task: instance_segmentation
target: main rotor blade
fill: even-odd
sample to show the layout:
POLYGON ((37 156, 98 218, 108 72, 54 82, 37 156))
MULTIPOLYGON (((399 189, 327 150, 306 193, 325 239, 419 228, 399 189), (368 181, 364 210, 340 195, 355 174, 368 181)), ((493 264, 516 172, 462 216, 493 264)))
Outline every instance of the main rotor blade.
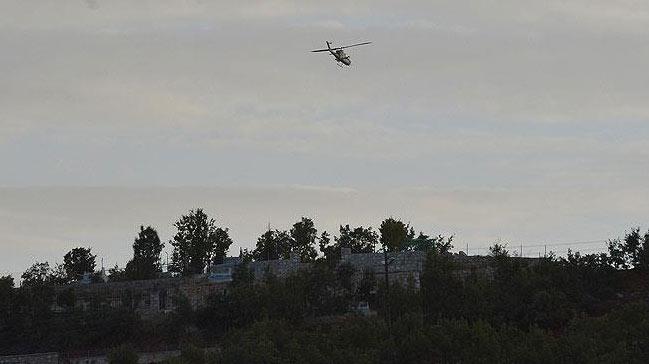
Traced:
POLYGON ((358 46, 370 44, 373 42, 363 42, 365 43, 361 43, 345 46, 334 48, 331 49, 341 49, 353 47, 358 46))
POLYGON ((310 52, 326 52, 330 51, 343 49, 352 47, 370 44, 373 42, 362 42, 364 43, 360 43, 346 46, 337 47, 333 47, 329 49, 325 49, 313 50, 310 52))

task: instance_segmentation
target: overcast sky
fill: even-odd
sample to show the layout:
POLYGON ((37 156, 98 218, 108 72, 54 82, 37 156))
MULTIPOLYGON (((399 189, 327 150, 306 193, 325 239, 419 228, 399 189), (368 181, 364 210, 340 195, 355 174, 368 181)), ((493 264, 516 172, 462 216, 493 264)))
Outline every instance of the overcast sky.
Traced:
POLYGON ((335 230, 339 222, 377 226, 386 215, 398 217, 429 233, 455 234, 459 246, 484 247, 498 239, 511 244, 601 240, 618 236, 631 226, 649 227, 649 4, 645 1, 351 1, 103 1, 4 1, 0 6, 0 272, 20 272, 36 260, 59 260, 66 251, 81 243, 91 246, 110 265, 126 262, 139 224, 153 224, 168 241, 173 221, 192 207, 201 207, 230 229, 236 246, 251 247, 268 222, 283 229, 303 215, 313 216, 320 229, 335 230), (373 41, 372 45, 351 49, 352 68, 340 70, 328 55, 307 52, 324 46, 325 39, 339 44, 373 41))

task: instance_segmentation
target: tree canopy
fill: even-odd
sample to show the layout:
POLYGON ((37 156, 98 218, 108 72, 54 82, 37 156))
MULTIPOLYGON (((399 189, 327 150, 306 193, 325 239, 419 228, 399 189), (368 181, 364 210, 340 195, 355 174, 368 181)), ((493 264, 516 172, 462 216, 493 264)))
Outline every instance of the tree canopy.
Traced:
POLYGON ((313 261, 317 257, 316 246, 316 242, 318 238, 317 231, 311 218, 302 217, 300 221, 296 222, 292 227, 290 231, 291 243, 291 251, 298 255, 302 261, 313 261))
POLYGON ((609 240, 608 245, 610 256, 610 263, 618 269, 626 269, 632 267, 636 267, 645 270, 649 270, 649 231, 642 235, 639 228, 635 228, 625 234, 624 240, 617 239, 609 240))
POLYGON ((289 259, 292 254, 296 254, 303 262, 313 261, 317 258, 316 243, 318 239, 317 231, 312 220, 306 217, 302 217, 300 221, 296 222, 289 231, 281 230, 268 230, 259 236, 255 248, 252 253, 253 259, 259 260, 289 259))
POLYGON ((258 239, 255 248, 252 252, 253 258, 258 261, 265 260, 288 259, 291 251, 291 238, 288 232, 277 230, 268 230, 261 235, 258 239))
POLYGON ((77 247, 65 254, 63 266, 68 280, 72 281, 81 279, 84 273, 94 273, 96 262, 95 264, 96 255, 91 254, 91 248, 77 247))
POLYGON ((136 280, 157 278, 160 272, 162 271, 160 261, 160 255, 164 246, 159 237, 157 231, 150 226, 144 227, 140 225, 140 230, 133 244, 133 258, 127 264, 125 270, 125 274, 129 279, 136 280))
POLYGON ((195 210, 190 210, 188 214, 181 217, 174 225, 177 231, 170 243, 174 249, 172 255, 171 270, 185 275, 203 273, 210 264, 217 264, 222 262, 232 242, 229 236, 227 228, 217 227, 214 219, 208 217, 204 211, 200 208, 195 210))
POLYGON ((391 217, 384 220, 381 224, 379 229, 381 245, 389 251, 401 251, 406 249, 408 244, 413 238, 415 233, 413 228, 399 220, 398 220, 391 217))
POLYGON ((319 244, 320 250, 324 255, 325 260, 333 264, 339 260, 341 255, 341 248, 347 248, 351 249, 352 253, 369 253, 374 252, 380 236, 370 227, 360 226, 353 228, 348 225, 340 225, 339 230, 339 235, 334 238, 334 242, 331 241, 330 235, 326 232, 322 233, 319 244))
POLYGON ((27 269, 21 276, 22 282, 22 286, 29 287, 34 287, 46 285, 49 281, 51 276, 51 270, 48 262, 36 262, 27 269))

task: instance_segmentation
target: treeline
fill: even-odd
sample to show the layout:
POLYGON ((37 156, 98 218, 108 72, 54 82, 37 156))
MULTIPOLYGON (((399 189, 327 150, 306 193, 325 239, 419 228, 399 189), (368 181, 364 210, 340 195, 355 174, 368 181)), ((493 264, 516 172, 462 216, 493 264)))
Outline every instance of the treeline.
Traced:
POLYGON ((323 260, 317 261, 309 269, 280 280, 268 274, 262 282, 256 282, 245 264, 240 266, 227 293, 213 296, 206 306, 192 312, 186 302, 174 315, 174 334, 183 348, 183 355, 170 363, 336 363, 489 363, 493 362, 568 363, 643 363, 649 361, 649 278, 647 266, 635 257, 641 257, 648 245, 649 235, 642 236, 634 229, 624 239, 610 241, 608 253, 585 255, 571 252, 564 258, 551 255, 535 262, 514 257, 501 245, 492 246, 490 252, 494 275, 490 278, 476 273, 463 278, 456 275, 457 263, 449 253, 450 244, 438 243, 430 247, 419 291, 412 284, 384 286, 381 279, 368 272, 358 284, 352 284, 353 267, 342 264, 332 267, 323 260), (369 300, 378 315, 368 317, 356 315, 350 308, 360 300, 369 300), (203 351, 201 347, 217 347, 216 351, 203 351))
MULTIPOLYGON (((456 274, 460 267, 450 252, 452 239, 415 234, 413 228, 395 219, 386 219, 378 230, 362 227, 341 226, 337 236, 317 232, 311 219, 303 218, 286 231, 267 231, 259 237, 255 250, 243 253, 243 262, 233 274, 233 281, 225 293, 212 296, 206 305, 195 311, 184 296, 177 297, 175 312, 145 322, 133 310, 104 308, 93 312, 74 311, 58 314, 51 312, 50 291, 55 283, 75 280, 95 262, 89 248, 68 253, 64 263, 49 273, 44 268, 23 277, 23 286, 16 289, 12 277, 0 278, 0 353, 47 351, 111 350, 115 358, 133 358, 136 350, 181 346, 186 349, 178 362, 250 363, 329 362, 370 363, 491 362, 649 362, 649 234, 633 228, 623 238, 609 241, 607 252, 583 255, 572 251, 564 258, 551 254, 539 260, 531 261, 512 256, 504 245, 492 245, 489 255, 493 276, 470 272, 466 277, 456 274), (356 272, 353 266, 337 263, 342 246, 362 253, 384 248, 389 251, 420 250, 428 254, 418 290, 414 283, 385 285, 380 272, 356 272), (280 279, 268 273, 261 282, 255 280, 248 266, 249 261, 285 257, 293 253, 312 263, 309 268, 280 279), (366 317, 357 314, 355 308, 360 301, 368 302, 377 315, 366 317), (200 347, 219 348, 206 354, 200 347), (360 281, 353 281, 355 273, 362 275, 360 281), (32 276, 45 278, 26 282, 32 276)), ((224 258, 229 238, 227 228, 219 227, 199 209, 182 217, 176 224, 174 270, 179 274, 201 273, 224 258)), ((114 269, 111 280, 158 276, 161 244, 155 230, 142 227, 133 245, 135 254, 124 269, 114 269), (151 261, 151 271, 137 267, 151 261)))
MULTIPOLYGON (((440 236, 432 237, 421 232, 417 235, 411 226, 393 218, 384 219, 377 231, 370 227, 341 225, 337 236, 332 236, 326 231, 318 232, 312 219, 303 217, 288 230, 270 229, 262 233, 258 238, 254 249, 240 251, 241 256, 259 261, 264 260, 289 259, 292 254, 296 254, 304 262, 313 262, 322 260, 335 265, 340 256, 341 247, 346 247, 357 253, 375 252, 379 246, 388 251, 418 250, 425 251, 438 242, 450 243, 453 239, 440 236)), ((47 262, 36 262, 21 275, 21 285, 30 287, 48 285, 61 285, 84 279, 97 283, 105 279, 112 281, 143 280, 159 278, 163 270, 161 255, 165 245, 154 227, 142 225, 132 245, 133 256, 123 267, 115 266, 108 270, 106 277, 102 277, 96 266, 96 258, 90 247, 77 247, 65 254, 62 263, 53 267, 47 262)), ((213 265, 222 263, 233 243, 227 227, 220 226, 201 209, 195 209, 180 217, 174 224, 176 231, 172 239, 168 243, 173 249, 167 271, 177 275, 190 275, 204 273, 213 265)))

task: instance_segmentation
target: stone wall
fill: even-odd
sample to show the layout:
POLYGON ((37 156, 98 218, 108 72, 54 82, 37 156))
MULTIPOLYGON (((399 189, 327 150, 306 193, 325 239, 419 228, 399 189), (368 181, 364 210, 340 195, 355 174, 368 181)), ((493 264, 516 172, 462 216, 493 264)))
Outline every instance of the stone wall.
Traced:
POLYGON ((309 263, 303 263, 298 259, 278 259, 280 260, 257 261, 250 263, 249 267, 255 276, 255 280, 259 281, 263 279, 266 273, 269 272, 278 277, 283 278, 302 269, 305 269, 309 267, 309 263))
MULTIPOLYGON (((420 278, 424 271, 426 262, 426 252, 416 251, 391 252, 387 254, 388 270, 388 280, 392 283, 408 284, 412 282, 418 290, 420 286, 420 278)), ((344 247, 341 251, 341 264, 349 264, 355 268, 354 280, 358 282, 367 271, 374 274, 377 280, 381 279, 385 273, 385 264, 386 258, 383 253, 351 253, 350 249, 344 247)), ((458 278, 463 280, 472 275, 477 275, 489 279, 493 278, 494 271, 492 258, 488 256, 468 256, 462 252, 451 255, 457 267, 454 273, 458 278)), ((538 264, 538 258, 515 258, 525 260, 527 264, 538 264)))
MULTIPOLYGON (((405 285, 412 283, 417 290, 419 288, 420 276, 423 271, 426 257, 424 252, 406 251, 407 252, 387 253, 388 271, 388 280, 392 283, 398 283, 405 285)), ((341 251, 341 259, 340 264, 349 264, 355 268, 354 280, 357 284, 366 272, 375 274, 375 279, 379 280, 385 273, 385 264, 386 258, 383 253, 362 253, 352 254, 349 249, 343 248, 341 251)))
POLYGON ((194 309, 203 305, 208 297, 213 294, 222 292, 227 288, 227 283, 210 281, 207 276, 201 275, 196 277, 182 278, 172 278, 136 281, 83 284, 74 284, 58 287, 53 309, 56 312, 65 312, 73 309, 85 311, 109 307, 114 308, 130 308, 144 316, 153 315, 169 312, 175 309, 179 295, 187 298, 190 304, 194 309))
MULTIPOLYGON (((298 256, 294 255, 289 259, 283 259, 259 261, 254 261, 249 263, 248 267, 254 275, 255 280, 259 281, 263 280, 267 271, 278 277, 283 278, 302 269, 306 269, 311 265, 308 263, 301 262, 298 256)), ((231 275, 235 268, 242 263, 241 259, 234 257, 228 257, 224 263, 211 267, 211 273, 210 275, 221 281, 231 281, 231 275)))

